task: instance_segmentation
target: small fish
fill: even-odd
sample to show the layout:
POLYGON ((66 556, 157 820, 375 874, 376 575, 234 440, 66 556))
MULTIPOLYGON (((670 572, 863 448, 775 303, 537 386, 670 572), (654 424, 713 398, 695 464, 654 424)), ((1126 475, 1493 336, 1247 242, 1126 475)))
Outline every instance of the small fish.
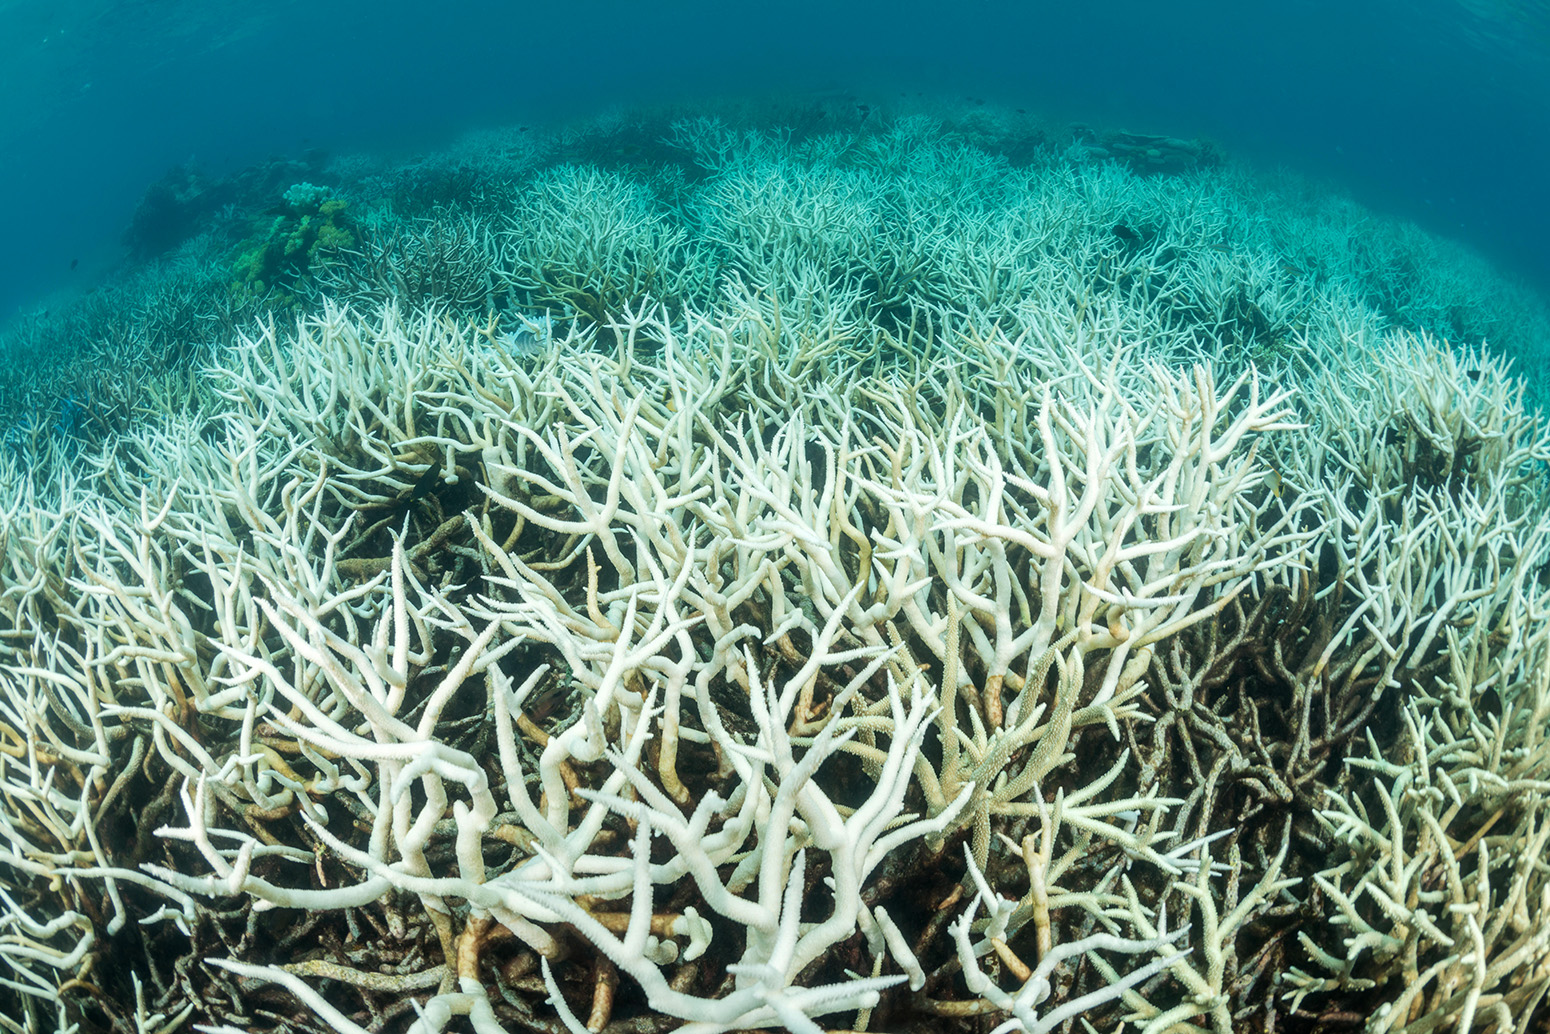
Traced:
POLYGON ((69 267, 71 271, 77 270, 79 263, 79 258, 72 258, 69 267))
POLYGON ((523 710, 535 724, 540 724, 560 714, 568 700, 569 679, 557 679, 536 693, 524 704, 523 710))
POLYGON ((552 320, 546 315, 530 317, 518 313, 515 318, 522 325, 513 332, 501 335, 497 341, 512 354, 524 357, 532 357, 546 350, 553 340, 552 320))

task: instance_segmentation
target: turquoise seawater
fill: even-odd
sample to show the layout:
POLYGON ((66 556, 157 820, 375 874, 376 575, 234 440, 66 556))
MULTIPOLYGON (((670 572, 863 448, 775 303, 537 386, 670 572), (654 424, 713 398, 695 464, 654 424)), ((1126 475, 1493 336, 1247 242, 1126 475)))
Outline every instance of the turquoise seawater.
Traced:
POLYGON ((1524 3, 1307 2, 1281 5, 1100 3, 780 4, 748 8, 714 4, 594 2, 578 6, 469 2, 436 9, 388 3, 51 3, 10 0, 0 16, 0 204, 8 242, 0 256, 0 318, 33 308, 46 293, 106 272, 122 257, 119 239, 144 188, 171 167, 192 161, 217 174, 309 148, 416 150, 473 127, 566 121, 611 105, 656 100, 761 96, 773 91, 849 91, 868 104, 915 92, 1024 108, 1059 118, 1177 136, 1209 135, 1236 155, 1325 177, 1379 210, 1464 242, 1544 288, 1550 284, 1550 224, 1541 175, 1550 160, 1550 35, 1544 5, 1524 3))

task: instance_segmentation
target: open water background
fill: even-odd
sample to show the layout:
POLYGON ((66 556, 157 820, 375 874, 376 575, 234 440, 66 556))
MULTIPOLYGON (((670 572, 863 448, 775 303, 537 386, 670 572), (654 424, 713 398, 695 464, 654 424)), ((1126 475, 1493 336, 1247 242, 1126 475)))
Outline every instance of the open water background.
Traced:
POLYGON ((845 91, 862 103, 915 93, 968 98, 1136 132, 1211 137, 1235 155, 1316 175, 1369 205, 1467 243, 1550 294, 1550 7, 1541 3, 1361 0, 1275 3, 1036 2, 670 3, 576 0, 553 3, 166 0, 8 0, 0 8, 0 318, 43 305, 51 292, 91 282, 123 259, 122 233, 147 185, 190 158, 212 175, 315 147, 412 152, 479 126, 562 123, 612 105, 800 91, 845 91))

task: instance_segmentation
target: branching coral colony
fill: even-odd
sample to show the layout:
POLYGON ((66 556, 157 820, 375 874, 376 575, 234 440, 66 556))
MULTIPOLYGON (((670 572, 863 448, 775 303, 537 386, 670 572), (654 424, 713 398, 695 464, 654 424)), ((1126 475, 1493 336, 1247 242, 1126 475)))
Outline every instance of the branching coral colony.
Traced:
MULTIPOLYGON (((329 306, 293 329, 256 330, 214 372, 222 405, 151 422, 42 480, 8 468, 0 620, 0 940, 8 1031, 738 1031, 1242 1031, 1247 1030, 1526 1031, 1543 1022, 1550 979, 1550 520, 1544 503, 1550 442, 1500 362, 1401 332, 1376 341, 1353 323, 1268 380, 1198 353, 1137 351, 1148 330, 1054 280, 1013 319, 937 306, 895 333, 859 317, 838 288, 793 308, 776 290, 735 288, 706 309, 622 305, 602 322, 530 322, 522 329, 329 306)), ((794 257, 793 282, 823 281, 794 257)))

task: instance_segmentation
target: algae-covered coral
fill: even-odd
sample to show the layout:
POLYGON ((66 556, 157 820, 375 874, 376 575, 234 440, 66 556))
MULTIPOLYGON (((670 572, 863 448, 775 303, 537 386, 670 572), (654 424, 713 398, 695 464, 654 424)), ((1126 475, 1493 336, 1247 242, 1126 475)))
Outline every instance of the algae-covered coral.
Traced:
POLYGON ((291 300, 286 292, 329 255, 349 248, 356 243, 347 215, 349 204, 344 198, 333 196, 328 188, 301 181, 285 191, 282 204, 266 213, 269 217, 261 232, 238 245, 238 255, 233 264, 235 275, 233 290, 240 294, 268 295, 271 303, 291 300))
POLYGON ((1549 435, 1491 339, 1537 365, 1544 310, 1453 248, 1223 163, 1151 172, 983 114, 947 122, 869 111, 860 119, 639 119, 612 163, 605 125, 554 136, 498 133, 408 167, 341 160, 332 175, 352 199, 359 245, 309 262, 292 283, 299 318, 235 323, 188 359, 167 358, 145 410, 67 451, 56 432, 14 433, 7 457, 0 620, 0 898, 8 1030, 940 1030, 1531 1030, 1550 986, 1550 622, 1549 435))

